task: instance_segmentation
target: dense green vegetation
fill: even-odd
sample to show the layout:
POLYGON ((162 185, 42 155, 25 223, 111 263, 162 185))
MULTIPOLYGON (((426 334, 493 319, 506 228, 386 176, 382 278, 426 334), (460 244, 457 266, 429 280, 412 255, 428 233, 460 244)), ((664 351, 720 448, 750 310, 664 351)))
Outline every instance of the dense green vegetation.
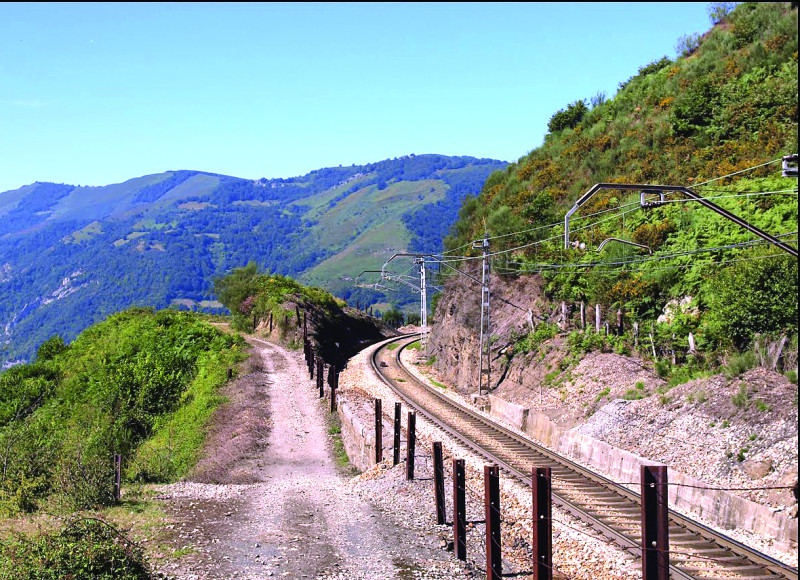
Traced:
POLYGON ((40 580, 90 579, 95 580, 148 580, 153 577, 145 560, 143 550, 113 527, 103 521, 94 519, 83 519, 74 521, 58 532, 40 534, 34 538, 19 537, 0 545, 0 580, 34 579, 40 580))
POLYGON ((259 271, 258 264, 251 262, 244 267, 234 269, 226 275, 216 278, 214 282, 215 294, 231 313, 232 327, 238 330, 251 332, 254 328, 252 320, 261 321, 268 320, 271 314, 275 325, 284 330, 287 318, 293 318, 297 315, 295 308, 290 302, 314 305, 325 311, 332 312, 345 304, 326 291, 318 288, 305 286, 287 277, 278 274, 270 275, 259 271))
MULTIPOLYGON (((362 306, 391 301, 382 292, 360 288, 354 291, 353 278, 364 269, 379 267, 393 252, 407 248, 441 249, 441 239, 455 219, 458 203, 467 195, 476 195, 487 174, 506 165, 499 161, 436 155, 413 155, 366 165, 322 169, 297 178, 249 180, 195 171, 171 171, 101 188, 38 183, 0 195, 0 364, 17 359, 31 360, 39 344, 56 333, 70 342, 81 329, 129 306, 166 307, 172 305, 208 311, 224 310, 213 298, 213 279, 254 259, 264 271, 301 278, 362 306)), ((391 296, 399 305, 410 296, 391 296)))
POLYGON ((123 454, 126 480, 170 481, 185 474, 194 463, 204 436, 204 425, 220 400, 216 388, 226 380, 226 369, 242 356, 242 339, 222 333, 196 315, 170 310, 133 309, 113 316, 87 329, 67 347, 57 336, 41 345, 35 362, 14 367, 0 374, 0 510, 10 513, 35 511, 42 504, 77 509, 113 503, 113 454, 123 454))
POLYGON ((672 299, 692 301, 654 329, 655 348, 662 354, 688 350, 687 337, 691 331, 704 352, 731 347, 747 348, 758 333, 797 333, 797 260, 775 248, 752 242, 756 237, 714 213, 676 195, 666 196, 665 203, 641 208, 639 192, 603 191, 594 196, 571 218, 570 249, 564 249, 563 215, 596 182, 685 185, 773 235, 789 234, 786 240, 797 240, 797 179, 780 177, 780 157, 798 152, 797 8, 791 3, 741 3, 732 10, 720 9, 711 14, 716 25, 702 37, 680 40, 681 56, 674 61, 666 57, 644 66, 622 85, 613 99, 599 94, 588 103, 580 99, 553 115, 544 144, 486 180, 480 196, 466 200, 447 247, 462 253, 471 240, 490 234, 495 272, 510 276, 538 272, 545 278, 547 295, 555 301, 600 303, 613 322, 619 307, 629 321, 639 321, 647 330, 672 299), (611 242, 598 252, 601 242, 614 237, 647 247, 611 242))

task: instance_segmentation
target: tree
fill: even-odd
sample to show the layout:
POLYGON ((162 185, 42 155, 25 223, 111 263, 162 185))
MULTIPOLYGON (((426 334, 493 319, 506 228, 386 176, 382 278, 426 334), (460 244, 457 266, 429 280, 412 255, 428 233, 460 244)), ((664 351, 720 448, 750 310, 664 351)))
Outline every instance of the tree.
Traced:
POLYGON ((383 321, 388 325, 394 328, 397 328, 403 325, 404 321, 404 317, 402 313, 393 306, 387 312, 383 314, 383 321))
POLYGON ((740 262, 728 268, 709 282, 711 293, 708 319, 710 332, 722 342, 730 342, 741 350, 747 348, 757 334, 785 332, 792 334, 797 332, 798 308, 798 270, 797 259, 790 257, 768 257, 769 250, 753 253, 752 260, 740 262))
POLYGON ((586 104, 582 99, 568 105, 566 110, 560 110, 552 116, 548 124, 549 133, 555 133, 564 129, 571 128, 575 128, 583 119, 585 115, 589 110, 586 104))

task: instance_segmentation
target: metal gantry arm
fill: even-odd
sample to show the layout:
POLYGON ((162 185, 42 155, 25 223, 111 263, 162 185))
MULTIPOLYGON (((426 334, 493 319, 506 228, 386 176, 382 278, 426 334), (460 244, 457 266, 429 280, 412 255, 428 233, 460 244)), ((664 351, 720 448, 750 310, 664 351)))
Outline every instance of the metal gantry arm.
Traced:
POLYGON ((664 192, 682 193, 692 200, 697 202, 718 214, 744 228, 793 256, 798 257, 798 250, 781 241, 725 209, 704 198, 689 188, 682 186, 631 184, 597 183, 585 193, 566 214, 564 224, 565 229, 564 238, 564 246, 567 250, 570 245, 569 235, 570 231, 570 217, 595 194, 602 190, 642 191, 641 204, 645 207, 652 204, 645 202, 645 193, 658 194, 662 201, 664 192))

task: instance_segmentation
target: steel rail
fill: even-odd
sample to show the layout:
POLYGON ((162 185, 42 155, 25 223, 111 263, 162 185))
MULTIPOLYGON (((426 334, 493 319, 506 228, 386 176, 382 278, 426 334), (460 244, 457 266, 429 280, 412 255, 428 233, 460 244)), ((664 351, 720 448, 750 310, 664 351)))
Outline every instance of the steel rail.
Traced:
MULTIPOLYGON (((397 350, 394 362, 406 378, 449 410, 459 413, 480 424, 479 430, 493 438, 500 437, 522 446, 558 467, 579 476, 597 488, 612 492, 630 504, 640 507, 639 494, 539 445, 527 438, 521 436, 465 406, 442 395, 408 371, 400 360, 401 353, 414 340, 410 340, 397 350)), ((731 563, 725 573, 736 572, 737 568, 743 571, 751 568, 763 573, 739 577, 756 579, 783 578, 790 580, 798 580, 798 570, 749 547, 677 512, 670 509, 671 531, 698 537, 705 543, 715 546, 730 555, 711 557, 680 551, 680 555, 688 556, 687 562, 708 561, 715 564, 731 563), (745 561, 753 564, 749 567, 741 563, 745 561)), ((528 486, 532 485, 530 475, 499 456, 497 452, 473 440, 450 425, 433 411, 424 407, 405 392, 404 388, 383 373, 377 361, 379 355, 387 345, 411 338, 407 335, 387 342, 374 351, 371 361, 375 374, 403 400, 438 427, 486 459, 497 464, 508 473, 528 486)), ((589 525, 624 550, 638 556, 641 549, 638 541, 622 531, 616 529, 562 495, 554 485, 553 494, 554 504, 589 525)), ((710 569, 675 562, 671 567, 671 577, 683 580, 716 577, 692 575, 691 569, 702 571, 710 569)), ((679 547, 681 543, 692 543, 685 540, 675 542, 679 547)), ((556 481, 566 481, 563 477, 555 476, 556 481)), ((528 456, 523 462, 533 462, 528 456)), ((615 516, 618 520, 624 516, 615 516)))

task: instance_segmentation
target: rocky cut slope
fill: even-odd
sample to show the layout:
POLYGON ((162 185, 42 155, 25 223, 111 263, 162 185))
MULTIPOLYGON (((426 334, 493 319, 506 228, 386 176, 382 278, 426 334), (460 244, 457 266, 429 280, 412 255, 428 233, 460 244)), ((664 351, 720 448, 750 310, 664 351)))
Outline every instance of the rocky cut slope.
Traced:
MULTIPOLYGON (((740 496, 796 518, 798 501, 790 488, 798 482, 798 436, 797 385, 783 374, 734 355, 720 368, 689 372, 689 364, 673 366, 661 357, 653 361, 648 337, 635 341, 631 335, 617 336, 594 330, 594 305, 587 305, 589 328, 580 328, 580 305, 567 305, 565 318, 561 304, 547 300, 542 277, 492 278, 491 338, 492 382, 491 397, 476 398, 479 368, 480 286, 464 276, 451 277, 437 305, 428 350, 428 371, 436 381, 488 408, 506 401, 547 417, 558 430, 580 433, 697 478, 711 486, 739 489, 740 496)), ((796 352, 785 351, 786 365, 796 365, 796 352)))

